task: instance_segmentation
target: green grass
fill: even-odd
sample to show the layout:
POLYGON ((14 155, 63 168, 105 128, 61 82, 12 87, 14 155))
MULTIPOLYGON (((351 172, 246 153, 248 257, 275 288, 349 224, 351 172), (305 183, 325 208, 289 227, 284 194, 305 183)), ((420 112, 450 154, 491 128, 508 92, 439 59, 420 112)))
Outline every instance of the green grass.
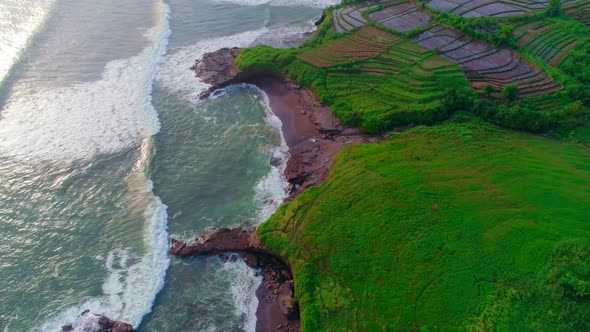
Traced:
POLYGON ((297 296, 301 306, 303 331, 364 331, 425 330, 525 331, 590 330, 590 223, 587 206, 590 201, 590 149, 586 146, 555 141, 523 133, 508 131, 461 114, 452 121, 433 127, 420 127, 393 134, 385 142, 349 146, 338 155, 335 167, 326 183, 309 189, 282 207, 258 229, 262 241, 271 249, 285 256, 294 269, 297 296))

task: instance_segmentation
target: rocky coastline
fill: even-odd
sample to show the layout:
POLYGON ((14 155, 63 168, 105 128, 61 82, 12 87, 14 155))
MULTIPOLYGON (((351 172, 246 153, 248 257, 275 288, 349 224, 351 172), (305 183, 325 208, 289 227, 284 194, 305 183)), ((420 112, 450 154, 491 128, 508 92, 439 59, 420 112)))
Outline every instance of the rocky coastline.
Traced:
POLYGON ((238 253, 246 265, 251 268, 259 270, 262 275, 262 282, 256 294, 259 300, 259 306, 257 312, 257 331, 271 331, 292 332, 299 331, 299 313, 297 304, 294 298, 294 285, 292 272, 287 262, 281 257, 267 250, 260 241, 255 230, 247 230, 240 227, 234 229, 220 228, 204 232, 201 236, 189 242, 173 239, 169 254, 184 257, 207 255, 219 255, 220 259, 225 262, 238 258, 227 253, 238 253))
POLYGON ((363 134, 360 129, 344 126, 335 118, 328 107, 323 106, 313 92, 291 80, 287 77, 276 73, 253 70, 240 71, 235 64, 235 59, 239 53, 240 48, 224 48, 206 55, 191 68, 205 83, 210 84, 211 88, 201 94, 202 100, 218 93, 225 87, 238 84, 252 84, 263 90, 269 98, 270 106, 273 112, 282 121, 282 131, 289 149, 290 156, 285 171, 285 177, 289 184, 289 200, 305 189, 323 182, 327 177, 332 166, 334 157, 343 147, 349 144, 361 142, 375 142, 379 138, 363 134))
MULTIPOLYGON (((240 52, 240 48, 224 48, 206 55, 191 68, 199 78, 212 87, 201 94, 201 100, 220 93, 222 89, 231 85, 242 84, 252 84, 264 91, 268 97, 270 106, 273 112, 282 122, 282 132, 289 150, 290 157, 285 168, 284 175, 288 185, 289 197, 285 200, 291 200, 305 189, 325 181, 333 165, 335 156, 345 145, 361 142, 375 142, 379 138, 363 134, 359 129, 344 126, 333 116, 329 108, 322 105, 312 91, 294 82, 284 75, 254 70, 240 71, 235 64, 235 59, 240 52)), ((259 300, 256 331, 283 331, 294 332, 300 330, 298 305, 294 297, 295 291, 292 271, 287 260, 267 250, 260 241, 255 230, 219 228, 207 231, 193 241, 187 242, 173 239, 170 254, 178 256, 218 255, 224 262, 230 259, 229 253, 238 253, 247 265, 262 272, 263 281, 256 294, 259 300)))

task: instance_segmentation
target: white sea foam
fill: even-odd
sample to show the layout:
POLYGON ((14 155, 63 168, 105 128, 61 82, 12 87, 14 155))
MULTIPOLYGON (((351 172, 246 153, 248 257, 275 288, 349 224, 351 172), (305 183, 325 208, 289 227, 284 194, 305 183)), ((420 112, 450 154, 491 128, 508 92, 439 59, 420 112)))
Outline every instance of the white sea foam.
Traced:
POLYGON ((255 275, 254 270, 250 268, 239 258, 234 263, 230 261, 224 265, 219 273, 228 273, 232 281, 230 288, 236 316, 240 317, 244 317, 244 321, 243 330, 249 332, 254 332, 256 328, 256 313, 259 301, 255 294, 256 291, 262 282, 262 278, 261 274, 255 275))
POLYGON ((252 6, 258 6, 267 4, 271 6, 302 6, 315 7, 322 8, 337 4, 341 2, 340 0, 214 0, 220 2, 225 2, 234 3, 239 5, 252 6))
MULTIPOLYGON (((75 330, 80 332, 94 331, 96 327, 96 318, 93 314, 103 314, 112 319, 124 321, 137 327, 145 315, 150 312, 157 293, 161 290, 164 284, 166 270, 169 264, 168 247, 167 218, 166 206, 151 191, 143 190, 143 193, 133 192, 133 196, 141 195, 140 200, 149 202, 144 214, 145 230, 143 241, 146 253, 139 258, 130 248, 118 248, 110 251, 105 261, 105 267, 107 274, 102 286, 103 296, 88 299, 77 305, 67 308, 42 326, 41 331, 59 331, 64 324, 73 324, 75 330), (83 317, 79 315, 87 309, 91 312, 83 317)), ((150 181, 144 178, 144 188, 151 189, 150 181)), ((141 173, 136 173, 138 179, 141 173)))
POLYGON ((0 83, 2 82, 12 67, 18 59, 20 54, 27 46, 33 36, 45 22, 50 13, 55 1, 51 0, 5 0, 0 3, 0 83))
POLYGON ((113 61, 107 64, 100 81, 86 82, 58 88, 47 88, 9 100, 0 120, 0 152, 24 159, 70 160, 90 157, 95 154, 116 152, 138 144, 141 140, 159 132, 159 121, 151 101, 152 84, 164 55, 170 31, 169 26, 169 10, 165 4, 159 2, 160 19, 156 26, 148 31, 145 36, 152 43, 138 55, 127 59, 113 61))
POLYGON ((287 181, 284 176, 284 172, 288 161, 290 157, 287 144, 282 131, 282 123, 279 118, 275 115, 270 106, 270 102, 268 96, 264 91, 253 85, 247 85, 247 87, 259 95, 261 99, 261 103, 264 107, 266 115, 266 122, 279 133, 281 141, 280 145, 271 150, 269 158, 272 163, 270 172, 256 184, 256 193, 255 197, 258 208, 258 222, 261 223, 267 220, 278 208, 287 196, 287 181))
POLYGON ((255 30, 224 37, 204 39, 195 44, 187 46, 171 51, 165 58, 157 77, 157 82, 161 84, 169 90, 180 94, 184 97, 194 102, 198 100, 199 94, 209 88, 209 86, 196 77, 193 71, 189 70, 195 63, 195 61, 201 59, 206 53, 215 51, 225 47, 245 47, 251 45, 261 36, 269 31, 266 27, 255 30))
MULTIPOLYGON (((131 208, 136 208, 143 213, 144 227, 143 239, 144 253, 140 256, 128 248, 118 248, 109 252, 105 261, 107 275, 102 286, 103 296, 90 298, 77 305, 67 308, 41 326, 41 331, 60 331, 63 324, 73 324, 75 331, 93 332, 97 329, 97 317, 93 314, 103 314, 112 319, 124 321, 137 327, 145 315, 151 311, 156 295, 164 287, 165 274, 170 262, 168 254, 167 208, 152 191, 153 183, 145 177, 151 158, 153 139, 149 136, 158 131, 159 125, 157 115, 151 103, 151 86, 157 70, 159 60, 163 57, 169 33, 168 23, 169 19, 169 9, 164 3, 160 3, 158 9, 162 15, 160 23, 149 32, 154 44, 137 57, 107 65, 118 69, 113 72, 108 69, 102 81, 94 84, 122 84, 133 84, 128 76, 132 71, 145 69, 139 74, 146 80, 135 84, 135 89, 144 91, 140 96, 127 96, 128 107, 141 114, 136 114, 136 125, 141 125, 145 131, 140 135, 131 137, 129 142, 141 142, 140 153, 132 172, 127 178, 129 199, 133 202, 131 208), (79 314, 88 309, 90 313, 83 316, 79 314), (155 58, 146 62, 148 55, 155 58), (142 116, 145 122, 139 123, 142 116)), ((77 158, 88 155, 86 151, 77 146, 61 155, 52 150, 32 150, 34 156, 41 157, 77 158)), ((116 118, 112 123, 101 123, 107 125, 124 125, 115 122, 123 120, 112 112, 109 117, 116 118)), ((119 109, 112 109, 113 112, 130 112, 123 107, 119 109)), ((115 145, 98 152, 111 152, 115 145)), ((67 133, 70 139, 76 138, 71 131, 67 133)), ((103 139, 111 138, 105 131, 103 139)), ((79 143, 72 140, 72 145, 79 143)))

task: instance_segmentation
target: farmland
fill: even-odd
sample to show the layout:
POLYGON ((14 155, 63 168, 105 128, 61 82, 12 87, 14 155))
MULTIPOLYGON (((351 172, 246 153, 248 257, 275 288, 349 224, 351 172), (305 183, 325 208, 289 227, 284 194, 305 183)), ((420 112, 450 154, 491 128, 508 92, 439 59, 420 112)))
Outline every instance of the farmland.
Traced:
POLYGON ((581 22, 590 28, 590 1, 580 1, 573 3, 567 4, 565 7, 565 12, 569 15, 573 17, 581 22))
POLYGON ((437 117, 430 113, 435 112, 440 105, 442 97, 447 89, 453 87, 465 88, 469 84, 460 70, 457 66, 426 49, 407 41, 394 45, 391 49, 372 58, 358 63, 358 71, 352 72, 346 68, 331 67, 327 72, 326 85, 331 97, 341 105, 345 105, 344 111, 353 110, 364 119, 363 126, 370 128, 376 127, 382 129, 395 124, 404 124, 424 121, 428 122, 427 118, 437 117))
POLYGON ((386 50, 395 42, 399 41, 399 38, 391 34, 377 28, 369 26, 365 26, 355 33, 333 42, 326 45, 309 50, 298 55, 298 58, 319 67, 327 67, 359 60, 366 59, 386 50))
POLYGON ((568 33, 552 26, 547 22, 534 22, 518 27, 515 31, 515 36, 517 41, 517 45, 525 50, 542 58, 553 66, 558 65, 567 55, 569 50, 576 46, 578 42, 575 35, 566 34, 568 33))
POLYGON ((478 0, 432 0, 427 4, 430 8, 447 12, 467 17, 476 17, 485 16, 498 17, 515 16, 538 10, 541 10, 546 7, 547 1, 518 0, 512 1, 478 0))
POLYGON ((403 32, 428 25, 430 22, 430 16, 426 13, 420 10, 411 2, 403 1, 405 2, 397 2, 386 5, 383 5, 384 8, 378 11, 369 14, 369 18, 378 22, 389 28, 403 32))
MULTIPOLYGON (((575 45, 586 38, 577 38, 573 44, 570 35, 585 36, 588 29, 574 20, 563 16, 545 20, 548 24, 535 23, 530 20, 512 20, 516 30, 509 32, 520 45, 519 49, 532 58, 528 59, 511 48, 494 46, 455 28, 434 22, 406 35, 386 31, 375 20, 347 33, 333 35, 332 19, 323 23, 312 45, 298 49, 284 50, 248 50, 241 57, 240 66, 247 67, 252 64, 274 67, 274 71, 282 71, 292 79, 312 89, 325 104, 331 107, 336 116, 346 124, 361 127, 371 133, 380 132, 399 125, 432 123, 446 118, 457 109, 468 110, 493 123, 516 129, 542 132, 559 127, 571 130, 587 122, 590 94, 577 82, 561 74, 562 67, 584 78, 586 74, 574 68, 584 52, 577 47, 586 43, 575 45), (537 63, 538 59, 554 64, 558 67, 552 70, 547 66, 537 63), (547 38, 542 31, 556 30, 547 38), (577 54, 575 59, 564 55, 577 54), (573 87, 565 90, 563 83, 573 87), (487 96, 485 103, 478 99, 487 96), (469 87, 478 92, 477 97, 469 87), (560 80, 554 81, 554 73, 560 80)), ((371 7, 366 16, 383 13, 387 17, 383 11, 390 8, 412 13, 419 10, 414 7, 398 7, 408 2, 385 3, 371 7)))
POLYGON ((496 48, 484 42, 479 41, 457 30, 437 25, 411 40, 431 50, 435 50, 443 56, 458 64, 465 72, 475 89, 481 89, 488 84, 500 90, 510 84, 516 84, 522 96, 531 96, 550 93, 561 90, 562 86, 545 73, 532 65, 509 49, 496 48))
POLYGON ((333 20, 334 28, 339 32, 344 32, 349 31, 355 28, 363 26, 366 22, 366 20, 363 16, 363 12, 369 9, 370 6, 356 5, 349 6, 337 9, 333 13, 333 20))

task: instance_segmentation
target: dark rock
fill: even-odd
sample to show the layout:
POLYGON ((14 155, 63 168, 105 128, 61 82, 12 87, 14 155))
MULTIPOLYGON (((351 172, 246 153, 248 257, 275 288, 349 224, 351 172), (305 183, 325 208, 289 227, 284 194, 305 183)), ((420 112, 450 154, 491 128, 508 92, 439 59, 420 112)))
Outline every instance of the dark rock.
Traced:
POLYGON ((219 257, 222 261, 224 263, 226 263, 229 259, 229 257, 228 256, 224 254, 220 254, 219 257))
POLYGON ((198 238, 189 243, 180 240, 172 239, 172 246, 169 252, 173 255, 182 256, 194 256, 203 255, 222 254, 234 251, 244 251, 265 253, 266 251, 258 239, 256 232, 246 230, 240 227, 232 229, 222 228, 207 231, 198 238))
POLYGON ((74 329, 72 325, 70 324, 62 326, 62 332, 66 332, 73 331, 74 329))
POLYGON ((133 332, 133 327, 129 324, 118 321, 114 323, 114 324, 111 332, 133 332))
POLYGON ((91 310, 88 309, 84 310, 81 314, 81 316, 83 316, 90 312, 90 311, 91 310))
POLYGON ((99 315, 98 323, 99 327, 98 332, 133 332, 133 328, 130 324, 118 321, 114 321, 107 317, 103 315, 99 315))
POLYGON ((274 167, 278 167, 282 164, 282 160, 279 158, 273 156, 270 161, 270 165, 274 167))
POLYGON ((259 268, 260 266, 258 258, 256 255, 248 253, 244 253, 242 257, 243 260, 246 265, 251 268, 259 268))
POLYGON ((317 26, 321 25, 326 18, 327 18, 327 14, 325 10, 322 13, 321 17, 317 20, 314 24, 317 26))

